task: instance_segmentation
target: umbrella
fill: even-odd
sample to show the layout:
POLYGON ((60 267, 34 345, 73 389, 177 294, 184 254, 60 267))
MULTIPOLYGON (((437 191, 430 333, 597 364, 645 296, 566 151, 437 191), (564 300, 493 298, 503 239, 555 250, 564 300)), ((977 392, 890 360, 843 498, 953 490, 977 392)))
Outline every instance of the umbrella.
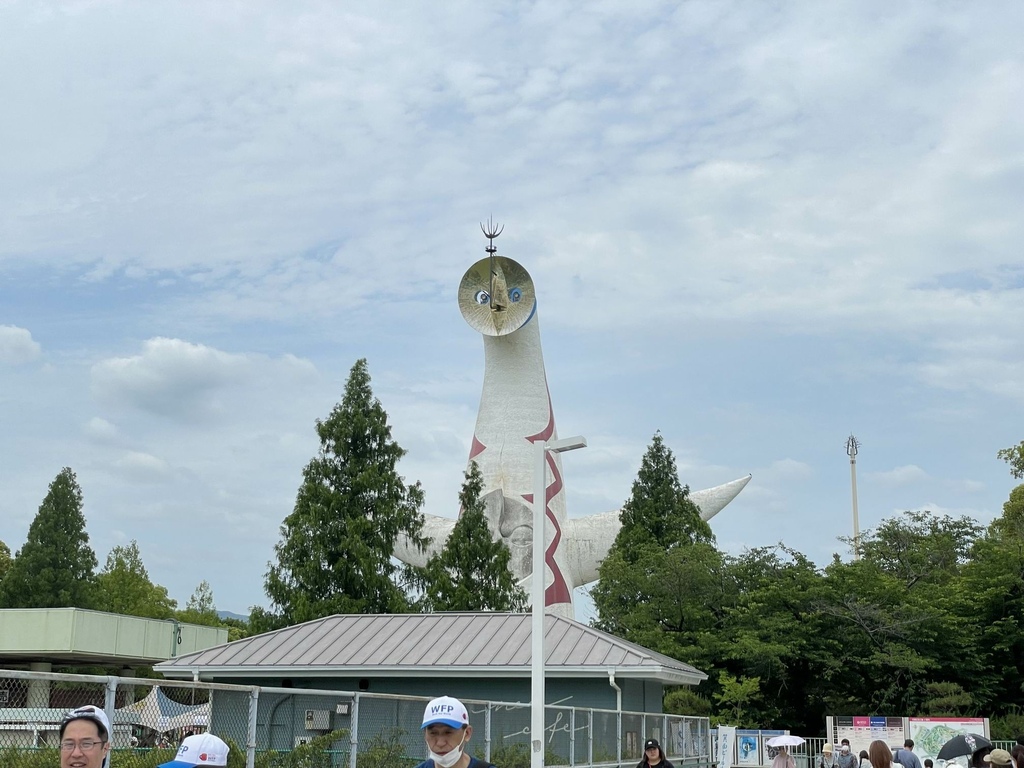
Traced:
POLYGON ((968 756, 981 749, 992 747, 992 743, 986 738, 978 734, 969 733, 955 736, 943 745, 936 756, 937 760, 950 760, 959 756, 968 756))
POLYGON ((770 739, 766 742, 767 746, 772 747, 780 747, 797 746, 805 743, 805 739, 801 737, 787 734, 788 735, 777 736, 770 739))

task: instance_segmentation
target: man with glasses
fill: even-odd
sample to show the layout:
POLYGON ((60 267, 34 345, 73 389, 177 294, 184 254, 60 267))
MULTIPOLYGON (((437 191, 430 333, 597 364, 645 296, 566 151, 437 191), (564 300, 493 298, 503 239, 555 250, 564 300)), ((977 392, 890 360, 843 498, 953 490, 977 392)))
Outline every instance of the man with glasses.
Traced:
POLYGON ((110 724, 105 712, 97 707, 88 705, 70 711, 64 718, 59 729, 60 743, 61 768, 107 768, 110 748, 110 724))

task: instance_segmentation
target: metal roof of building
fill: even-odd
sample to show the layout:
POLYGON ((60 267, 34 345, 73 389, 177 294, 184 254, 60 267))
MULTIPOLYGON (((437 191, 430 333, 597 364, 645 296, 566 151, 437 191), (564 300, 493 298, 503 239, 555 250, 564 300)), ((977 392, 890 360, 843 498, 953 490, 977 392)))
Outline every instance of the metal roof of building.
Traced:
MULTIPOLYGON (((184 655, 155 666, 167 677, 192 677, 194 672, 203 678, 316 675, 355 676, 394 674, 426 677, 443 675, 524 677, 531 673, 530 613, 432 613, 428 614, 335 615, 184 655)), ((561 677, 604 677, 612 670, 617 677, 655 680, 670 685, 696 685, 707 677, 694 667, 567 618, 545 615, 545 656, 549 675, 561 677)))

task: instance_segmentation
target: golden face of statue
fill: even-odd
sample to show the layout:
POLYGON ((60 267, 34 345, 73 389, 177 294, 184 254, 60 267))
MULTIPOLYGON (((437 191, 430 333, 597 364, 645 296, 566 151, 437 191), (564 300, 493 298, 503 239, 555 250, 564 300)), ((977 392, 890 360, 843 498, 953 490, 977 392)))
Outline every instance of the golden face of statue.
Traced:
POLYGON ((482 334, 492 336, 502 336, 512 333, 525 325, 534 314, 536 306, 536 296, 533 282, 525 268, 512 259, 501 256, 485 257, 473 265, 465 274, 459 286, 458 297, 461 312, 469 325, 482 334))

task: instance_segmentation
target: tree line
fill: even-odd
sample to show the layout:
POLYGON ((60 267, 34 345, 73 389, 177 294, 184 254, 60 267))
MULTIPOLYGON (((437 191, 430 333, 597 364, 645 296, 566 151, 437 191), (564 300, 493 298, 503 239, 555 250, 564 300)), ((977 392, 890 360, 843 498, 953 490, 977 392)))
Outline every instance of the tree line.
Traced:
MULTIPOLYGON (((858 558, 843 560, 837 553, 823 569, 785 544, 753 548, 736 557, 720 552, 685 487, 680 486, 672 454, 656 434, 622 512, 623 525, 592 589, 599 628, 690 664, 710 675, 699 688, 674 691, 665 698, 667 711, 709 715, 715 720, 740 726, 789 728, 806 735, 821 733, 825 715, 991 716, 994 736, 1008 739, 1024 731, 1024 487, 1013 488, 1000 516, 985 528, 973 519, 911 510, 887 520, 855 541, 841 539, 858 558)), ((1024 445, 998 452, 1018 478, 1024 476, 1024 445)))
MULTIPOLYGON (((672 453, 656 433, 621 513, 622 527, 592 589, 598 628, 691 664, 710 676, 700 687, 667 693, 666 711, 708 715, 715 721, 753 727, 784 727, 808 735, 821 733, 825 714, 983 715, 993 717, 993 731, 1024 732, 1024 484, 1013 490, 1001 516, 985 529, 974 520, 909 510, 845 545, 856 550, 857 560, 835 559, 823 568, 781 543, 731 556, 717 549, 713 534, 679 479, 672 453)), ((86 533, 81 490, 70 468, 57 474, 16 556, 0 541, 0 607, 79 607, 228 627, 232 639, 339 613, 523 610, 527 596, 508 570, 509 550, 489 529, 481 500, 482 478, 472 463, 459 495, 461 514, 447 543, 420 569, 399 563, 393 556, 399 535, 423 547, 422 488, 406 482, 396 470, 404 451, 393 439, 386 412, 372 392, 365 359, 352 367, 340 403, 315 426, 321 448, 304 468, 292 511, 285 517, 263 582, 269 605, 251 607, 248 623, 218 618, 210 585, 203 581, 183 609, 148 577, 136 542, 113 548, 101 572, 86 533)), ((1024 477, 1024 442, 999 454, 1016 478, 1024 477)))
POLYGON ((0 608, 40 608, 77 607, 157 619, 175 619, 197 624, 215 626, 223 624, 214 606, 212 588, 203 580, 181 610, 164 587, 153 584, 143 563, 137 541, 115 547, 109 552, 103 569, 97 572, 98 561, 89 541, 83 509, 83 495, 73 471, 64 467, 51 483, 28 532, 26 541, 14 557, 5 542, 0 542, 0 608))

